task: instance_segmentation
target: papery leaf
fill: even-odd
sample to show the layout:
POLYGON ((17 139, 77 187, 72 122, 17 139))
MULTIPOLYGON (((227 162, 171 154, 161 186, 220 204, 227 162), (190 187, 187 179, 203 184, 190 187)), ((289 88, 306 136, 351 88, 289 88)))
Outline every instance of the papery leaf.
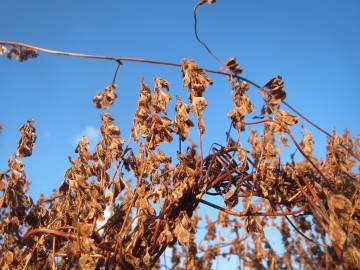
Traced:
POLYGON ((166 114, 167 112, 167 106, 169 102, 171 99, 171 97, 168 92, 169 92, 169 85, 168 81, 158 77, 154 78, 155 85, 155 89, 151 93, 151 104, 155 112, 158 113, 162 112, 166 114), (165 92, 161 90, 165 88, 165 92))
POLYGON ((177 102, 175 108, 176 113, 175 115, 175 119, 174 132, 180 135, 181 139, 181 140, 185 140, 188 137, 189 133, 189 129, 194 126, 193 122, 189 119, 190 106, 188 105, 184 102, 178 97, 177 98, 177 102))
MULTIPOLYGON (((6 50, 7 56, 10 60, 11 59, 14 57, 19 61, 25 61, 29 59, 36 58, 38 55, 37 51, 32 49, 20 46, 13 46, 9 51, 8 49, 6 50)), ((1 50, 4 51, 4 49, 1 50)))
POLYGON ((342 228, 333 217, 330 219, 329 230, 329 236, 332 241, 342 248, 346 240, 346 235, 342 228))
POLYGON ((239 66, 238 62, 237 62, 236 58, 232 57, 230 58, 229 58, 225 64, 226 67, 234 74, 239 74, 243 72, 243 68, 239 66))
POLYGON ((238 201, 238 195, 236 191, 236 189, 230 189, 224 196, 224 201, 228 209, 231 209, 237 205, 238 201))
POLYGON ((8 49, 4 46, 0 46, 0 56, 4 54, 7 54, 8 53, 8 49))
POLYGON ((359 247, 351 246, 344 251, 343 256, 344 260, 347 265, 353 269, 360 269, 360 252, 359 247))
POLYGON ((195 115, 195 116, 199 117, 204 109, 206 109, 206 108, 208 104, 205 98, 203 97, 193 97, 192 106, 192 110, 195 115))
POLYGON ((36 140, 36 131, 33 125, 34 121, 32 120, 28 120, 24 125, 20 127, 21 137, 18 144, 17 151, 16 155, 19 157, 26 157, 31 156, 32 152, 33 146, 36 140))
POLYGON ((289 140, 285 137, 283 136, 280 137, 280 142, 283 146, 288 147, 290 146, 289 140))
POLYGON ((188 244, 190 240, 190 234, 189 230, 185 229, 180 223, 178 223, 175 228, 174 233, 178 240, 180 244, 184 246, 188 244))
POLYGON ((188 60, 184 59, 182 62, 182 67, 183 83, 183 87, 187 87, 189 90, 189 99, 191 103, 194 96, 197 97, 201 97, 206 88, 211 84, 212 84, 212 82, 206 75, 205 71, 197 66, 196 62, 193 60, 188 60))
POLYGON ((145 265, 150 266, 152 261, 150 260, 152 259, 148 251, 146 251, 144 258, 143 256, 143 261, 145 265))
POLYGON ((106 109, 111 105, 112 105, 117 97, 117 94, 115 93, 116 85, 115 83, 112 83, 98 93, 93 97, 93 102, 95 106, 99 109, 106 109))
POLYGON ((311 133, 304 130, 302 130, 302 133, 303 137, 301 142, 300 145, 305 154, 309 156, 311 155, 313 151, 313 147, 314 141, 311 133))
POLYGON ((274 115, 277 121, 281 122, 279 123, 284 123, 286 125, 291 126, 297 123, 298 122, 298 118, 295 116, 285 111, 279 110, 278 110, 274 112, 274 115))
POLYGON ((339 194, 330 194, 328 198, 328 203, 329 209, 333 215, 337 217, 341 222, 345 222, 349 221, 352 215, 353 215, 354 209, 352 205, 351 201, 344 196, 339 194))
POLYGON ((5 260, 7 264, 12 264, 12 263, 14 260, 14 253, 10 251, 7 251, 5 256, 5 260))
POLYGON ((94 258, 86 254, 82 254, 79 260, 79 265, 80 269, 95 269, 95 263, 96 265, 94 258))

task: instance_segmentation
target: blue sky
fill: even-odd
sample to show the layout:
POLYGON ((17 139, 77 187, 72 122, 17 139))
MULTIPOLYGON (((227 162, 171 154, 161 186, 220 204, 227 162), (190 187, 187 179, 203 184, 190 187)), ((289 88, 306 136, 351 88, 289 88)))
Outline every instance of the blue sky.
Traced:
MULTIPOLYGON (((224 60, 232 56, 236 57, 245 70, 243 75, 261 84, 277 75, 283 76, 288 96, 287 101, 324 128, 330 131, 335 125, 341 133, 347 126, 353 135, 360 134, 360 128, 357 118, 360 112, 360 87, 358 81, 360 77, 360 18, 358 14, 360 2, 356 0, 339 1, 331 0, 276 1, 260 0, 244 1, 230 0, 203 7, 199 10, 199 33, 218 56, 224 60)), ((114 1, 46 1, 42 0, 30 2, 11 0, 3 0, 1 4, 0 31, 0 40, 17 41, 52 49, 124 57, 137 57, 177 62, 184 58, 195 59, 200 66, 216 69, 221 68, 194 39, 192 11, 195 1, 114 1)), ((47 195, 62 182, 64 171, 70 166, 66 157, 73 154, 75 140, 85 133, 92 136, 93 141, 97 140, 100 112, 90 103, 93 96, 111 82, 115 66, 113 62, 55 56, 41 54, 38 59, 21 63, 9 60, 5 57, 0 57, 0 91, 1 95, 0 120, 5 127, 0 137, 0 170, 5 170, 10 155, 15 151, 19 136, 18 129, 28 119, 34 119, 38 137, 33 156, 25 160, 27 175, 32 182, 30 193, 36 198, 41 192, 47 195)), ((141 77, 152 87, 152 78, 157 75, 170 81, 170 94, 186 97, 186 91, 181 88, 180 70, 176 68, 137 63, 125 63, 120 70, 117 82, 119 97, 110 110, 126 138, 129 133, 127 129, 132 118, 141 77)), ((230 91, 226 79, 216 75, 210 75, 214 82, 205 95, 209 102, 205 117, 208 133, 204 138, 205 150, 214 141, 223 142, 228 123, 225 116, 231 107, 230 91)), ((325 137, 315 131, 316 151, 323 156, 325 137)), ((260 100, 256 90, 252 88, 250 95, 254 99, 257 112, 261 109, 260 100)))

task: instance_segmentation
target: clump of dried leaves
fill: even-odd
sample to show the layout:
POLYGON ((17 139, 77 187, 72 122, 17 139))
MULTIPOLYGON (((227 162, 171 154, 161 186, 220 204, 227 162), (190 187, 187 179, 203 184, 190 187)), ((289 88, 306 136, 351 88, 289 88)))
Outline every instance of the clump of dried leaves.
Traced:
MULTIPOLYGON (((191 117, 196 118, 199 142, 205 131, 203 113, 208 104, 203 94, 212 83, 205 72, 192 60, 182 60, 183 87, 188 89, 188 102, 176 97, 174 120, 168 117, 168 108, 171 97, 169 83, 164 79, 155 77, 153 90, 141 81, 138 100, 131 130, 133 144, 125 143, 114 117, 108 113, 101 113, 101 137, 93 151, 88 150, 89 140, 83 136, 75 150, 76 158, 69 158, 69 165, 61 185, 49 198, 41 197, 36 203, 26 194, 30 183, 26 176, 22 158, 31 156, 36 137, 34 122, 30 120, 20 128, 20 138, 16 153, 9 158, 7 170, 0 175, 0 269, 160 269, 166 264, 165 269, 211 269, 220 256, 237 256, 240 269, 360 269, 360 207, 358 162, 360 154, 360 138, 351 139, 348 130, 341 135, 335 133, 328 139, 326 159, 321 160, 313 155, 312 146, 314 142, 311 134, 303 129, 301 142, 297 142, 290 129, 299 122, 297 118, 281 108, 281 102, 287 97, 282 77, 273 78, 260 89, 264 104, 257 122, 245 122, 247 116, 255 111, 247 92, 251 87, 236 75, 243 71, 232 57, 225 65, 232 73, 229 77, 232 94, 233 106, 227 115, 239 139, 232 140, 229 131, 225 145, 215 144, 205 156, 192 141, 186 149, 179 148, 175 157, 161 151, 160 146, 166 143, 177 144, 189 139, 190 129, 194 127, 191 117), (281 147, 288 147, 292 142, 304 159, 280 162, 281 147), (282 237, 276 247, 272 246, 264 233, 265 228, 278 231, 282 237), (217 217, 201 216, 196 212, 199 204, 219 210, 217 217), (250 130, 248 138, 249 150, 243 148, 241 142, 249 125, 261 125, 259 129, 250 130), (201 239, 196 234, 202 230, 206 230, 201 239), (103 217, 105 212, 110 213, 108 218, 103 217), (220 198, 225 206, 218 205, 220 198), (242 207, 242 212, 233 209, 242 207)), ((114 82, 93 97, 94 106, 106 110, 117 98, 114 82)), ((37 56, 35 51, 20 47, 8 48, 1 46, 0 53, 23 60, 37 56)))

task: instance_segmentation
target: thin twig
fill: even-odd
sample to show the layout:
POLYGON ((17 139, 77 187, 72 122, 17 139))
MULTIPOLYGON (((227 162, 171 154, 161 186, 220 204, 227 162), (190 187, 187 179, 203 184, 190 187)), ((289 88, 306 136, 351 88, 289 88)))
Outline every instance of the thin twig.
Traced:
MULTIPOLYGON (((119 57, 109 56, 97 55, 78 53, 69 52, 53 50, 43 48, 23 43, 19 42, 4 41, 0 41, 0 45, 8 45, 17 47, 23 47, 28 49, 37 51, 49 54, 67 56, 85 58, 101 60, 109 60, 114 61, 118 63, 119 61, 124 62, 137 62, 153 64, 164 65, 178 67, 182 67, 182 64, 172 62, 164 61, 153 60, 141 58, 119 57)), ((231 76, 232 74, 226 72, 215 70, 204 68, 202 68, 205 72, 227 76, 231 76)), ((244 77, 236 75, 235 77, 245 81, 254 86, 258 88, 262 88, 259 85, 244 77)))
POLYGON ((207 51, 211 56, 223 66, 226 67, 225 63, 210 50, 206 43, 201 40, 198 34, 198 30, 197 15, 197 9, 206 2, 204 1, 199 1, 194 7, 193 15, 194 21, 194 30, 195 36, 197 40, 207 51))
MULTIPOLYGON (((207 44, 200 39, 198 33, 197 13, 196 12, 198 8, 202 5, 206 3, 206 1, 201 0, 195 5, 193 14, 194 20, 194 28, 195 36, 198 42, 203 45, 210 55, 213 57, 220 63, 225 67, 225 71, 227 69, 226 64, 222 62, 220 58, 215 55, 210 49, 207 44)), ((304 120, 314 127, 327 136, 331 138, 335 138, 331 134, 312 121, 307 117, 306 117, 287 102, 283 100, 282 103, 292 111, 302 118, 304 120)), ((360 161, 360 158, 356 156, 356 154, 349 148, 341 144, 339 145, 342 147, 350 153, 353 157, 359 161, 360 161)), ((249 80, 245 79, 242 79, 245 81, 259 89, 263 88, 259 85, 249 80)), ((235 76, 235 77, 240 79, 241 77, 236 74, 230 74, 230 76, 235 76)))
POLYGON ((80 236, 80 238, 83 237, 77 234, 76 234, 64 232, 54 229, 44 228, 34 228, 36 229, 31 229, 25 233, 25 234, 22 239, 23 244, 30 236, 37 234, 50 234, 74 240, 77 240, 80 236))
POLYGON ((57 269, 56 268, 55 259, 55 243, 56 239, 57 238, 53 237, 52 250, 52 266, 53 270, 57 269))
POLYGON ((238 212, 234 212, 236 211, 229 210, 217 205, 202 199, 200 199, 200 202, 216 209, 226 213, 230 215, 239 217, 256 216, 279 216, 294 215, 302 212, 305 210, 306 206, 303 206, 296 210, 288 212, 274 212, 270 213, 256 212, 253 213, 248 211, 238 212))
MULTIPOLYGON (((294 107, 284 100, 281 102, 287 107, 294 112, 304 120, 317 129, 327 136, 334 139, 334 136, 309 119, 309 118, 305 116, 297 110, 294 107)), ((349 148, 340 143, 339 145, 350 153, 351 155, 352 156, 359 161, 360 161, 360 158, 356 156, 356 154, 349 148)))
POLYGON ((119 69, 122 64, 122 63, 120 60, 116 62, 118 63, 118 64, 113 77, 112 84, 115 84, 116 80, 116 79, 118 72, 119 69))
POLYGON ((299 233, 302 237, 316 245, 320 245, 314 241, 314 240, 310 238, 300 231, 290 219, 286 214, 285 217, 286 219, 296 232, 299 233))

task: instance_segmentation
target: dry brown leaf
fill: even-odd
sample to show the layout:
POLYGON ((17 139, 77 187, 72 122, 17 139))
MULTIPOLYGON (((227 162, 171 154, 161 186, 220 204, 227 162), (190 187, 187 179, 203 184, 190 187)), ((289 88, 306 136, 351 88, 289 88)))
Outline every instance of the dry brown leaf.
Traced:
POLYGON ((116 83, 112 83, 98 93, 93 97, 93 102, 95 106, 99 109, 106 109, 111 105, 112 105, 117 97, 117 95, 115 91, 116 87, 116 83))
POLYGON ((232 57, 230 58, 229 58, 225 64, 225 65, 227 68, 228 69, 234 74, 239 74, 243 72, 243 68, 239 66, 238 62, 237 62, 236 58, 232 57))
POLYGON ((329 235, 330 239, 340 247, 342 248, 346 240, 346 235, 342 228, 333 217, 330 219, 329 230, 329 235))
POLYGON ((24 125, 20 127, 21 137, 19 141, 16 155, 19 157, 26 157, 31 156, 32 152, 33 146, 36 140, 36 131, 33 125, 34 121, 32 120, 28 120, 24 125))
POLYGON ((175 228, 174 233, 178 240, 181 245, 186 246, 190 241, 190 234, 189 230, 185 229, 181 224, 182 223, 178 223, 175 228))
POLYGON ((197 66, 197 65, 194 60, 188 60, 184 59, 182 62, 182 67, 183 83, 183 87, 187 87, 189 90, 189 99, 192 104, 192 98, 195 97, 200 97, 204 94, 203 93, 208 86, 212 84, 212 82, 206 75, 205 71, 197 66))
POLYGON ((14 260, 14 253, 10 251, 7 251, 5 257, 5 259, 6 263, 10 265, 14 260))
POLYGON ((334 216, 338 218, 341 223, 347 223, 351 218, 354 212, 354 209, 352 205, 351 201, 344 196, 339 194, 332 194, 328 196, 328 203, 329 209, 334 216))
POLYGON ((359 247, 351 246, 344 251, 343 256, 344 260, 347 265, 353 269, 360 269, 360 254, 359 247))
POLYGON ((25 61, 29 59, 36 58, 38 55, 37 51, 36 51, 32 49, 21 46, 13 46, 10 50, 6 49, 5 51, 2 47, 3 54, 6 50, 7 56, 10 60, 11 59, 15 56, 16 60, 21 61, 19 62, 25 61))

